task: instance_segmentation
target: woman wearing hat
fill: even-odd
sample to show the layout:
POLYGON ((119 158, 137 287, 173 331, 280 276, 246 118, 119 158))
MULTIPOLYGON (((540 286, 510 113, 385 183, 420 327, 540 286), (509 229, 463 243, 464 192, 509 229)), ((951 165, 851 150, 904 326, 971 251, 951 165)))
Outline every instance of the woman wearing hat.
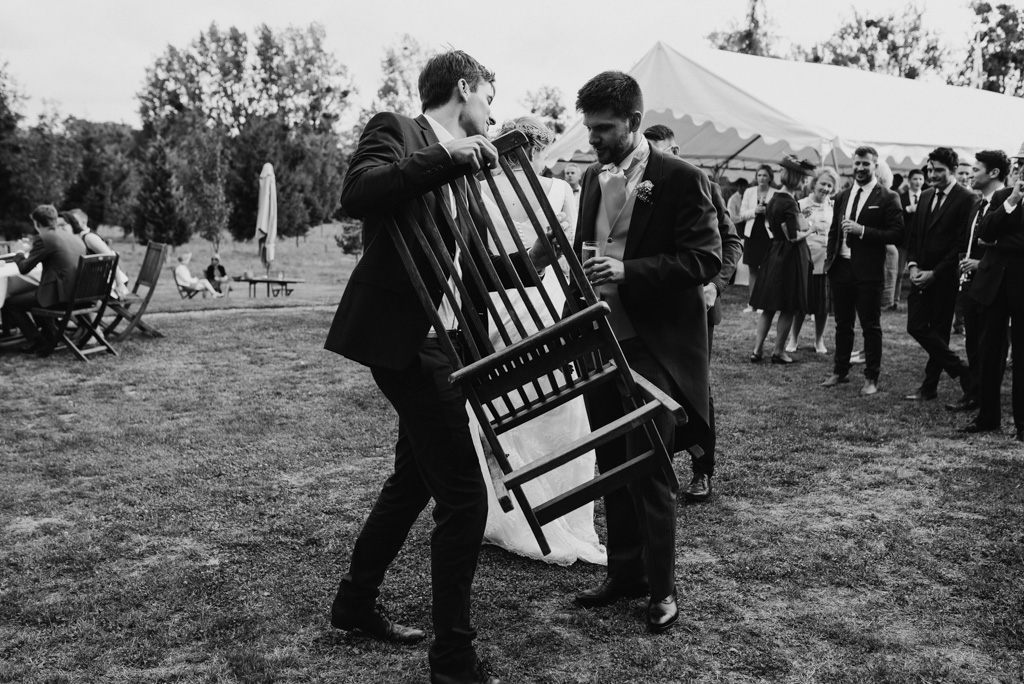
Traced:
POLYGON ((781 163, 782 169, 780 176, 782 187, 773 195, 766 208, 765 214, 772 241, 751 294, 751 306, 762 311, 758 319, 756 337, 750 362, 760 362, 763 358, 762 349, 776 311, 780 312, 771 362, 777 364, 789 364, 794 362, 785 349, 795 313, 808 311, 808 290, 812 261, 806 239, 811 230, 796 201, 795 194, 815 168, 813 164, 788 155, 781 163))

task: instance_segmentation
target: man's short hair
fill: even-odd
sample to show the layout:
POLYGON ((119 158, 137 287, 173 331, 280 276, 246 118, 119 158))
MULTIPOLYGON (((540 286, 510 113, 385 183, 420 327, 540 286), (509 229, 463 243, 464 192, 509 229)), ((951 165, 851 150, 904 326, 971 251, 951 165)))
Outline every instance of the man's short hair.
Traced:
POLYGON ((919 175, 923 177, 926 175, 923 169, 917 168, 912 168, 908 173, 907 177, 908 181, 914 177, 915 175, 919 175))
POLYGON ((647 128, 642 135, 650 141, 657 142, 675 139, 675 135, 673 130, 667 126, 662 124, 657 124, 647 128))
POLYGON ((38 205, 30 214, 31 219, 38 224, 49 227, 56 227, 58 216, 57 210, 52 204, 38 205))
POLYGON ((638 82, 626 73, 615 71, 605 71, 587 81, 577 94, 576 109, 585 114, 610 110, 615 117, 628 118, 635 112, 643 112, 643 96, 638 82))
POLYGON ((1001 150, 984 150, 975 155, 976 162, 983 165, 987 171, 997 170, 998 172, 996 179, 999 181, 1004 181, 1008 175, 1010 170, 1010 161, 1007 155, 1001 150))
POLYGON ((955 172, 959 165, 959 158, 957 154, 952 148, 944 147, 937 147, 928 156, 928 161, 940 163, 950 170, 955 172))
POLYGON ((495 74, 465 52, 458 50, 452 50, 431 57, 419 75, 418 86, 422 110, 426 111, 443 106, 451 99, 454 90, 460 79, 465 79, 473 92, 483 83, 494 83, 495 74))
POLYGON ((575 163, 569 163, 565 166, 563 171, 566 171, 571 168, 575 169, 578 171, 580 170, 579 166, 575 163))
POLYGON ((854 156, 864 157, 871 156, 874 161, 878 162, 878 153, 876 149, 870 146, 860 146, 854 151, 854 156))

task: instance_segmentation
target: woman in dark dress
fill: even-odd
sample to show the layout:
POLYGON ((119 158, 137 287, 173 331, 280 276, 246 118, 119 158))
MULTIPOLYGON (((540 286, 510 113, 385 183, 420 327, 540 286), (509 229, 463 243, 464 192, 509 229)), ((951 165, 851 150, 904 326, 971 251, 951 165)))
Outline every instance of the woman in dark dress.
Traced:
POLYGON ((738 217, 739 222, 745 222, 743 263, 748 267, 749 277, 749 291, 752 292, 756 284, 760 267, 771 245, 771 237, 766 229, 766 206, 776 191, 773 186, 774 172, 770 166, 762 165, 757 170, 755 178, 756 183, 744 192, 738 217))
POLYGON ((773 239, 760 270, 760 276, 754 285, 750 301, 752 307, 763 310, 758 319, 755 341, 751 362, 759 362, 763 359, 762 349, 775 314, 779 312, 775 343, 771 359, 772 363, 789 364, 795 361, 784 351, 795 313, 808 310, 808 291, 811 268, 811 256, 806 240, 811 231, 799 207, 794 195, 814 169, 814 164, 787 156, 782 162, 781 182, 783 187, 777 191, 767 205, 765 215, 773 239))

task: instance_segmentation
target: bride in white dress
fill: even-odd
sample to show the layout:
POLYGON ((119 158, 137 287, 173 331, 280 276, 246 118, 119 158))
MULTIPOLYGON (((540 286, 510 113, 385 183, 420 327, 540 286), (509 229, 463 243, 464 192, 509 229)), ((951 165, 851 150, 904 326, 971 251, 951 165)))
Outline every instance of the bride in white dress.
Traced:
MULTIPOLYGON (((594 504, 590 503, 542 527, 551 550, 548 556, 543 555, 517 503, 510 514, 501 510, 493 491, 489 488, 489 511, 484 540, 521 555, 567 566, 577 560, 604 565, 607 561, 606 548, 600 543, 594 527, 594 504)), ((583 398, 577 398, 521 426, 501 435, 499 439, 514 469, 590 432, 583 398)), ((535 504, 548 500, 594 477, 596 456, 591 452, 523 486, 528 500, 535 504)), ((504 122, 497 135, 517 130, 525 134, 530 142, 528 154, 537 173, 543 168, 544 150, 553 140, 553 133, 537 117, 526 116, 504 122)), ((577 206, 571 187, 563 180, 541 177, 540 182, 552 207, 569 224, 566 233, 572 243, 577 217, 577 206)), ((527 214, 506 176, 497 175, 495 181, 501 195, 526 244, 531 244, 535 236, 527 214)), ((565 296, 550 269, 567 267, 562 260, 548 270, 541 282, 558 311, 564 303, 565 296)), ((487 185, 484 185, 484 201, 499 232, 507 229, 487 185)), ((531 300, 547 325, 552 321, 538 289, 531 287, 531 300)), ((521 321, 531 321, 525 306, 515 290, 506 292, 521 321)), ((473 431, 481 467, 486 481, 491 482, 478 429, 473 431)), ((497 351, 505 346, 491 323, 491 343, 497 351)), ((514 239, 505 233, 501 241, 510 253, 516 250, 514 239)), ((528 187, 521 169, 514 167, 514 172, 521 186, 528 187)), ((498 312, 507 313, 498 295, 492 294, 498 312)), ((511 317, 506 315, 505 326, 516 341, 515 329, 510 323, 511 317)), ((527 388, 528 393, 535 395, 533 388, 527 388)))

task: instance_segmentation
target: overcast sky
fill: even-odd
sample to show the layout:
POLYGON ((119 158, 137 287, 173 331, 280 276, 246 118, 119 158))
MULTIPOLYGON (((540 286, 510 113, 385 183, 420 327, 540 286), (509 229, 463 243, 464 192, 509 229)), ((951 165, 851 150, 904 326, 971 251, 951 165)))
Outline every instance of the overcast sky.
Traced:
MULTIPOLYGON (((47 103, 66 115, 139 125, 135 95, 142 87, 146 67, 170 45, 185 47, 214 21, 222 28, 234 26, 250 35, 263 22, 275 29, 320 22, 326 29, 328 47, 349 70, 359 91, 355 104, 367 105, 378 86, 382 51, 404 33, 411 34, 427 47, 450 46, 465 50, 498 73, 498 93, 494 107, 495 119, 521 114, 523 95, 541 85, 558 86, 570 107, 580 84, 604 69, 629 70, 659 39, 682 52, 693 46, 706 46, 705 34, 742 20, 748 0, 524 0, 500 2, 445 0, 389 0, 362 2, 347 0, 61 0, 0 0, 0 58, 29 100, 22 107, 31 122, 47 103)), ((850 0, 764 0, 773 32, 785 41, 805 45, 823 41, 853 13, 850 0)), ((925 25, 939 33, 951 49, 962 51, 970 33, 972 15, 965 0, 926 0, 925 25)), ((855 4, 863 14, 902 9, 906 1, 860 0, 855 4)))

